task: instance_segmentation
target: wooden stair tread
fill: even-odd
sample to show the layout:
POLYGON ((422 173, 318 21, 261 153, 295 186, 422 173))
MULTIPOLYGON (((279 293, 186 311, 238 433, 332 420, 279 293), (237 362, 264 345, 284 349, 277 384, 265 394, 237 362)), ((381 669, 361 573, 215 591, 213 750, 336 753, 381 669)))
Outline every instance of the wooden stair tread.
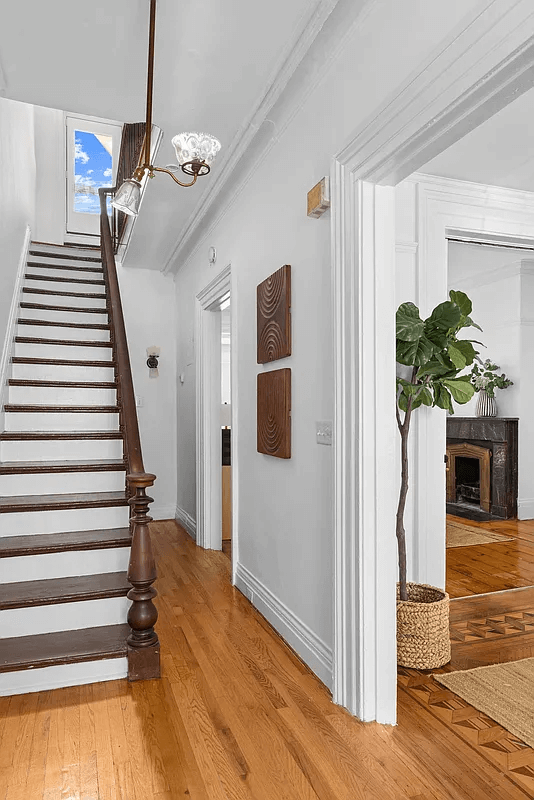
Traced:
POLYGON ((37 511, 60 510, 105 507, 127 506, 128 502, 124 490, 114 492, 103 492, 60 494, 13 496, 6 496, 0 497, 0 513, 17 513, 29 511, 37 511))
POLYGON ((117 383, 109 381, 60 381, 32 379, 16 379, 10 378, 7 385, 14 386, 56 387, 61 388, 108 388, 115 389, 117 383))
POLYGON ((122 471, 126 469, 126 465, 124 459, 92 459, 94 460, 74 461, 65 460, 47 461, 22 461, 0 462, 0 475, 5 474, 29 474, 52 473, 83 472, 116 471, 122 471))
POLYGON ((117 405, 111 406, 79 406, 69 405, 65 406, 57 405, 35 405, 13 404, 4 404, 4 411, 12 413, 118 413, 119 409, 117 405))
POLYGON ((10 362, 17 364, 55 365, 62 366, 75 366, 98 367, 115 367, 115 361, 103 360, 62 359, 52 359, 32 357, 13 356, 10 362))
POLYGON ((125 572, 116 572, 91 575, 30 581, 26 582, 3 584, 0 596, 0 610, 30 607, 124 596, 131 588, 125 572))
POLYGON ((42 320, 27 318, 20 318, 16 321, 21 325, 29 325, 49 327, 59 327, 81 329, 110 330, 112 326, 108 323, 78 323, 70 321, 66 322, 62 321, 42 320))
POLYGON ((0 640, 0 672, 18 671, 43 667, 127 656, 127 645, 126 640, 131 630, 127 624, 123 624, 27 636, 0 640))
POLYGON ((112 343, 110 340, 106 341, 84 340, 62 340, 37 337, 23 336, 16 336, 14 341, 18 343, 38 344, 60 346, 74 346, 91 347, 112 348, 112 343))
MULTIPOLYGON (((43 262, 28 261, 26 266, 33 269, 36 268, 41 268, 63 270, 67 270, 81 273, 85 272, 98 273, 103 273, 102 267, 98 266, 76 266, 59 263, 55 264, 51 264, 43 262)), ((71 260, 79 260, 73 258, 71 260)))
POLYGON ((0 558, 7 557, 15 557, 73 551, 101 549, 130 546, 131 538, 129 528, 110 529, 27 535, 11 536, 0 538, 0 558))
POLYGON ((57 291, 45 289, 29 287, 23 287, 23 294, 34 294, 50 296, 69 297, 75 297, 95 299, 106 299, 106 294, 93 292, 93 293, 61 291, 57 291))
MULTIPOLYGON (((89 256, 72 255, 68 253, 58 253, 48 252, 36 249, 29 249, 29 255, 37 257, 44 257, 49 258, 49 257, 61 259, 76 260, 101 263, 101 258, 89 256)), ((96 246, 95 250, 99 250, 100 248, 96 246)), ((88 248, 79 248, 82 249, 90 249, 88 248)))
POLYGON ((61 311, 66 311, 76 313, 86 313, 107 314, 107 308, 82 307, 45 304, 26 302, 22 301, 19 308, 40 310, 61 311))
POLYGON ((25 279, 30 280, 34 280, 54 282, 71 283, 89 285, 105 286, 105 281, 102 279, 74 278, 63 276, 58 276, 42 275, 31 273, 25 273, 25 279))
POLYGON ((0 441, 37 440, 72 440, 81 439, 86 440, 115 439, 122 439, 124 434, 120 431, 5 431, 0 434, 0 441))

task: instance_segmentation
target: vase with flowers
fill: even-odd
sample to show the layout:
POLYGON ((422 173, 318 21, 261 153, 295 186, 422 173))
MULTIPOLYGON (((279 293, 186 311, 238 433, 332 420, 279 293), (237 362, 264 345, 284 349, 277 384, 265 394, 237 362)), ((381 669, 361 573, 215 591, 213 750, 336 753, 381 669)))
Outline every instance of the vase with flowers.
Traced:
POLYGON ((471 381, 478 395, 477 403, 475 412, 477 417, 493 417, 497 416, 497 406, 495 398, 495 389, 505 389, 514 384, 504 373, 496 374, 500 367, 488 359, 484 361, 477 359, 481 364, 474 363, 473 367, 470 374, 471 381))

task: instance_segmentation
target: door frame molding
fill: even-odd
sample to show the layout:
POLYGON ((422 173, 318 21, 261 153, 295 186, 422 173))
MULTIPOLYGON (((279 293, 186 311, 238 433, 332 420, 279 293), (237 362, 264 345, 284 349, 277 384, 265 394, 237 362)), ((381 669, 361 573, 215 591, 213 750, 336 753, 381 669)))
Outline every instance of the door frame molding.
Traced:
MULTIPOLYGON (((221 356, 220 328, 218 317, 214 312, 227 297, 231 295, 231 323, 232 337, 231 350, 234 351, 234 294, 232 290, 232 264, 228 264, 214 279, 196 295, 195 339, 196 383, 196 540, 198 545, 207 549, 222 550, 221 479, 221 438, 220 434, 221 356)), ((234 364, 232 358, 232 430, 234 430, 234 416, 236 412, 234 405, 234 364)), ((234 540, 236 513, 232 514, 232 540, 234 540)), ((232 480, 232 504, 234 509, 234 486, 238 480, 232 480)), ((231 449, 235 450, 235 441, 231 449)))
POLYGON ((534 15, 530 0, 483 0, 462 22, 354 134, 331 162, 332 211, 331 215, 335 385, 334 426, 334 701, 366 721, 396 723, 396 644, 395 585, 396 581, 395 502, 398 480, 395 452, 397 436, 394 403, 395 349, 393 333, 395 290, 394 186, 534 85, 534 15))

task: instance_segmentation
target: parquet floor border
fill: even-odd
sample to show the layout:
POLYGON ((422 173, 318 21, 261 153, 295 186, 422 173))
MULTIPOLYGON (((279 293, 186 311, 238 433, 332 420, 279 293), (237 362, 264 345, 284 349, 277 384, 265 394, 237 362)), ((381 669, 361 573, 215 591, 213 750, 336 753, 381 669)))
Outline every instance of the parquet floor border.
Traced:
POLYGON ((465 620, 461 619, 451 621, 450 627, 453 650, 452 664, 432 672, 398 667, 398 687, 412 698, 498 769, 518 787, 525 791, 529 798, 534 798, 534 749, 486 715, 433 679, 435 674, 455 671, 464 660, 460 655, 466 653, 466 646, 473 645, 472 662, 477 653, 483 653, 484 644, 500 640, 503 644, 502 656, 498 661, 517 660, 517 643, 521 649, 521 639, 534 633, 534 605, 524 609, 491 613, 465 620))

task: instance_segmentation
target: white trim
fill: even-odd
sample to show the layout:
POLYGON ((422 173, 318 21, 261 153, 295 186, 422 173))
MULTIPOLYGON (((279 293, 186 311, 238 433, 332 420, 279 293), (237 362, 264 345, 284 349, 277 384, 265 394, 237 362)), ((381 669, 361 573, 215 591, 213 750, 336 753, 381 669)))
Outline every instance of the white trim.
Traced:
POLYGON ((397 253, 408 253, 414 255, 417 253, 418 247, 418 242, 401 242, 397 241, 395 247, 397 253))
POLYGON ((188 533, 195 541, 197 537, 196 530, 196 520, 186 511, 181 507, 177 505, 175 511, 175 519, 188 533))
POLYGON ((218 316, 212 313, 231 292, 231 265, 227 265, 196 297, 195 349, 196 373, 196 475, 197 497, 196 503, 197 531, 197 542, 200 547, 220 550, 222 546, 222 513, 221 504, 222 488, 221 479, 220 388, 221 382, 220 329, 218 316))
POLYGON ((250 601, 297 653, 319 678, 329 687, 331 686, 332 670, 332 650, 300 619, 275 595, 242 564, 237 563, 235 585, 250 601))
POLYGON ((16 329, 22 289, 25 275, 29 249, 31 242, 31 230, 28 225, 26 229, 18 265, 13 294, 4 338, 0 363, 0 427, 3 431, 3 408, 7 398, 8 387, 7 382, 10 376, 11 356, 16 329))
POLYGON ((530 520, 534 519, 534 499, 524 499, 518 498, 518 520, 530 520))
POLYGON ((126 678, 128 673, 127 657, 111 659, 104 659, 71 664, 53 666, 15 672, 8 672, 0 675, 0 696, 7 696, 47 690, 126 678))
MULTIPOLYGON (((396 551, 391 505, 396 496, 397 462, 386 446, 385 433, 393 436, 387 384, 395 375, 394 335, 383 337, 394 317, 395 244, 390 235, 391 209, 387 198, 369 183, 395 185, 510 102, 534 83, 534 16, 530 0, 486 0, 466 16, 457 27, 354 134, 334 159, 331 171, 335 354, 335 429, 334 700, 365 719, 394 723, 396 718, 395 568, 391 560, 396 551), (362 452, 370 458, 369 475, 360 475, 362 452), (380 482, 373 486, 380 460, 380 482), (385 233, 382 243, 377 233, 385 233)), ((417 252, 419 291, 430 301, 437 292, 443 300, 441 276, 429 286, 428 255, 420 240, 429 232, 420 232, 417 252)), ((429 413, 417 432, 419 447, 427 446, 430 455, 441 436, 430 423, 429 413), (423 430, 432 434, 432 441, 427 441, 423 430)), ((420 552, 424 569, 430 569, 428 553, 420 552)), ((529 232, 517 229, 515 235, 529 232)))

